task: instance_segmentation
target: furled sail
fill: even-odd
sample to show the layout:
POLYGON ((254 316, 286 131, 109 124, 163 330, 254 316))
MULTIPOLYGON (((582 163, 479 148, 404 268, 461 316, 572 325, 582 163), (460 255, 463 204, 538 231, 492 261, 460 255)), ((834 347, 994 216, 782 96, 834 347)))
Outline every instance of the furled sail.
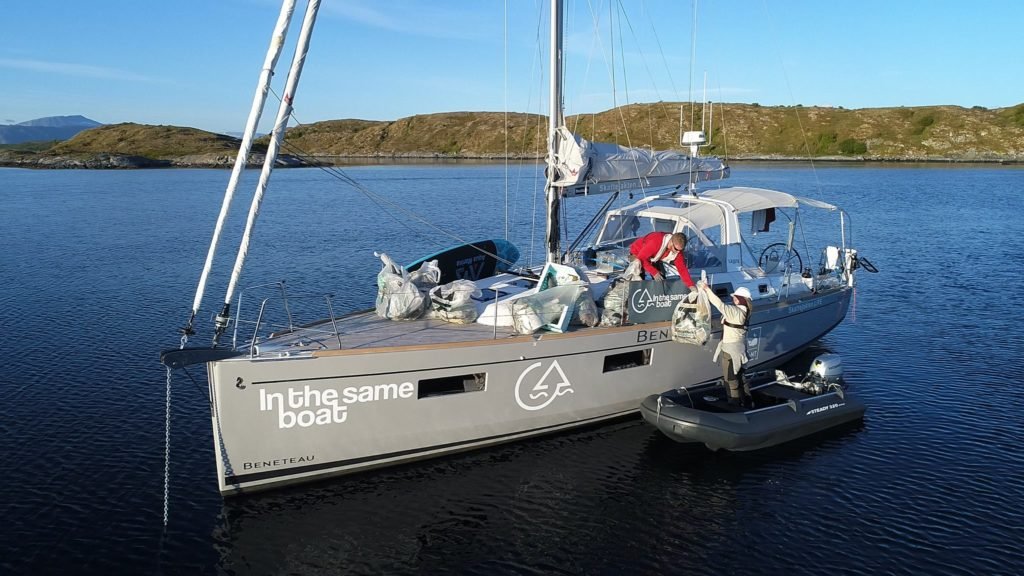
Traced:
POLYGON ((686 185, 692 182, 725 179, 729 174, 729 169, 719 157, 693 157, 674 150, 654 151, 638 148, 629 148, 613 144, 591 142, 574 134, 567 128, 563 126, 557 129, 557 147, 552 185, 562 188, 562 196, 570 196, 613 192, 641 188, 680 185, 686 185))

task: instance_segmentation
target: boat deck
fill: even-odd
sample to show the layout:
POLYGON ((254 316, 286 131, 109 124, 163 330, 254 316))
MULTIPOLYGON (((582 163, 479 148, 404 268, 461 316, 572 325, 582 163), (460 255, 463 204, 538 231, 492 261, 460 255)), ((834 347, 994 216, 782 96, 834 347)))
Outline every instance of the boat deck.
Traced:
POLYGON ((273 334, 269 339, 257 344, 257 355, 277 354, 285 351, 359 349, 437 344, 498 339, 520 336, 513 327, 496 327, 476 323, 458 324, 436 319, 422 319, 403 321, 386 320, 379 317, 371 310, 356 313, 336 319, 337 335, 330 320, 273 334))
MULTIPOLYGON (((336 318, 333 322, 329 319, 322 320, 306 325, 278 331, 257 339, 254 356, 267 357, 337 350, 367 350, 381 348, 446 344, 497 340, 523 336, 512 326, 495 326, 474 322, 462 324, 449 322, 439 319, 393 320, 380 318, 372 308, 336 318)), ((784 306, 807 297, 818 297, 833 290, 815 293, 798 291, 798 292, 780 300, 761 299, 756 306, 761 310, 784 306)), ((565 328, 567 332, 608 329, 571 325, 565 328)), ((542 329, 539 334, 551 333, 542 329)), ((801 283, 798 288, 806 289, 801 283)))

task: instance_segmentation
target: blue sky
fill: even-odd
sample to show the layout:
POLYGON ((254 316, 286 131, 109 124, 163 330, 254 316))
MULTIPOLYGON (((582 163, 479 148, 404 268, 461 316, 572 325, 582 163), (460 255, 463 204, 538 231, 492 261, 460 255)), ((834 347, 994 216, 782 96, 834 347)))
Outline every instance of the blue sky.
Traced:
MULTIPOLYGON (((626 102, 687 100, 691 85, 698 100, 706 72, 709 100, 777 105, 827 105, 853 108, 950 104, 964 106, 1006 107, 1024 102, 1024 76, 1019 60, 1024 52, 1024 1, 906 0, 902 1, 708 0, 698 3, 696 58, 691 75, 692 3, 688 0, 572 0, 568 6, 566 106, 569 114, 601 111, 626 102)), ((243 127, 280 3, 276 0, 37 0, 5 2, 0 12, 0 124, 47 116, 81 114, 104 123, 130 122, 192 126, 212 131, 237 132, 243 127)), ((304 123, 337 118, 394 119, 416 114, 465 110, 546 112, 545 82, 542 78, 546 37, 547 2, 532 0, 325 0, 296 101, 296 118, 304 123)), ((280 92, 290 54, 284 54, 274 87, 280 92)), ((305 5, 301 1, 294 20, 298 23, 305 5)), ((292 42, 298 37, 297 25, 287 38, 292 42)))

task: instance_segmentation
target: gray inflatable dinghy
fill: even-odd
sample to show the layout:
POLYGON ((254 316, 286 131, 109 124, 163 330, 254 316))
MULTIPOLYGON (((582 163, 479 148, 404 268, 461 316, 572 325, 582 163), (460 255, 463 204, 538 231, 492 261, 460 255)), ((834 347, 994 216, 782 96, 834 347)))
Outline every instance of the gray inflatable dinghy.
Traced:
POLYGON ((749 409, 728 404, 724 389, 720 383, 689 389, 682 388, 647 397, 641 404, 642 417, 676 442, 705 444, 711 450, 749 451, 773 446, 862 418, 866 409, 862 403, 848 394, 842 381, 842 365, 838 354, 825 354, 815 358, 808 374, 797 381, 776 369, 774 379, 750 387, 755 406, 749 409))

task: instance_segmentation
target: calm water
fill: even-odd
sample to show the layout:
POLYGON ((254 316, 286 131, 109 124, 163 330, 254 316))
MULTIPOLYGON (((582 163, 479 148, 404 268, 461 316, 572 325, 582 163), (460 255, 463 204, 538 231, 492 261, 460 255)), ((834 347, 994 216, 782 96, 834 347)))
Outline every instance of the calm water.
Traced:
MULTIPOLYGON (((162 533, 165 372, 157 360, 160 349, 177 346, 176 328, 185 322, 228 174, 224 171, 39 172, 0 169, 0 322, 4 329, 0 367, 0 573, 156 573, 299 574, 322 573, 1002 574, 1024 574, 1024 411, 1016 397, 1024 297, 1019 278, 1024 262, 1024 170, 1000 167, 914 167, 737 165, 731 184, 776 187, 837 203, 852 213, 855 244, 882 272, 862 275, 853 311, 820 345, 842 355, 851 387, 870 407, 863 424, 761 453, 736 456, 681 449, 636 420, 275 493, 225 501, 216 492, 211 434, 201 369, 173 375, 169 527, 162 533)), ((371 251, 385 250, 401 262, 456 242, 404 216, 390 217, 366 198, 316 170, 278 171, 263 210, 242 286, 286 278, 295 289, 332 290, 347 310, 371 304, 378 263, 371 251)), ((501 166, 352 167, 347 171, 388 200, 468 239, 505 235, 505 173, 501 166)), ((513 166, 509 178, 512 240, 528 248, 538 182, 533 166, 513 166)), ((198 321, 206 342, 212 313, 223 298, 224 274, 214 275, 198 321)), ((229 266, 241 224, 234 219, 218 262, 229 266)), ((596 207, 592 199, 568 207, 577 221, 596 207)))

